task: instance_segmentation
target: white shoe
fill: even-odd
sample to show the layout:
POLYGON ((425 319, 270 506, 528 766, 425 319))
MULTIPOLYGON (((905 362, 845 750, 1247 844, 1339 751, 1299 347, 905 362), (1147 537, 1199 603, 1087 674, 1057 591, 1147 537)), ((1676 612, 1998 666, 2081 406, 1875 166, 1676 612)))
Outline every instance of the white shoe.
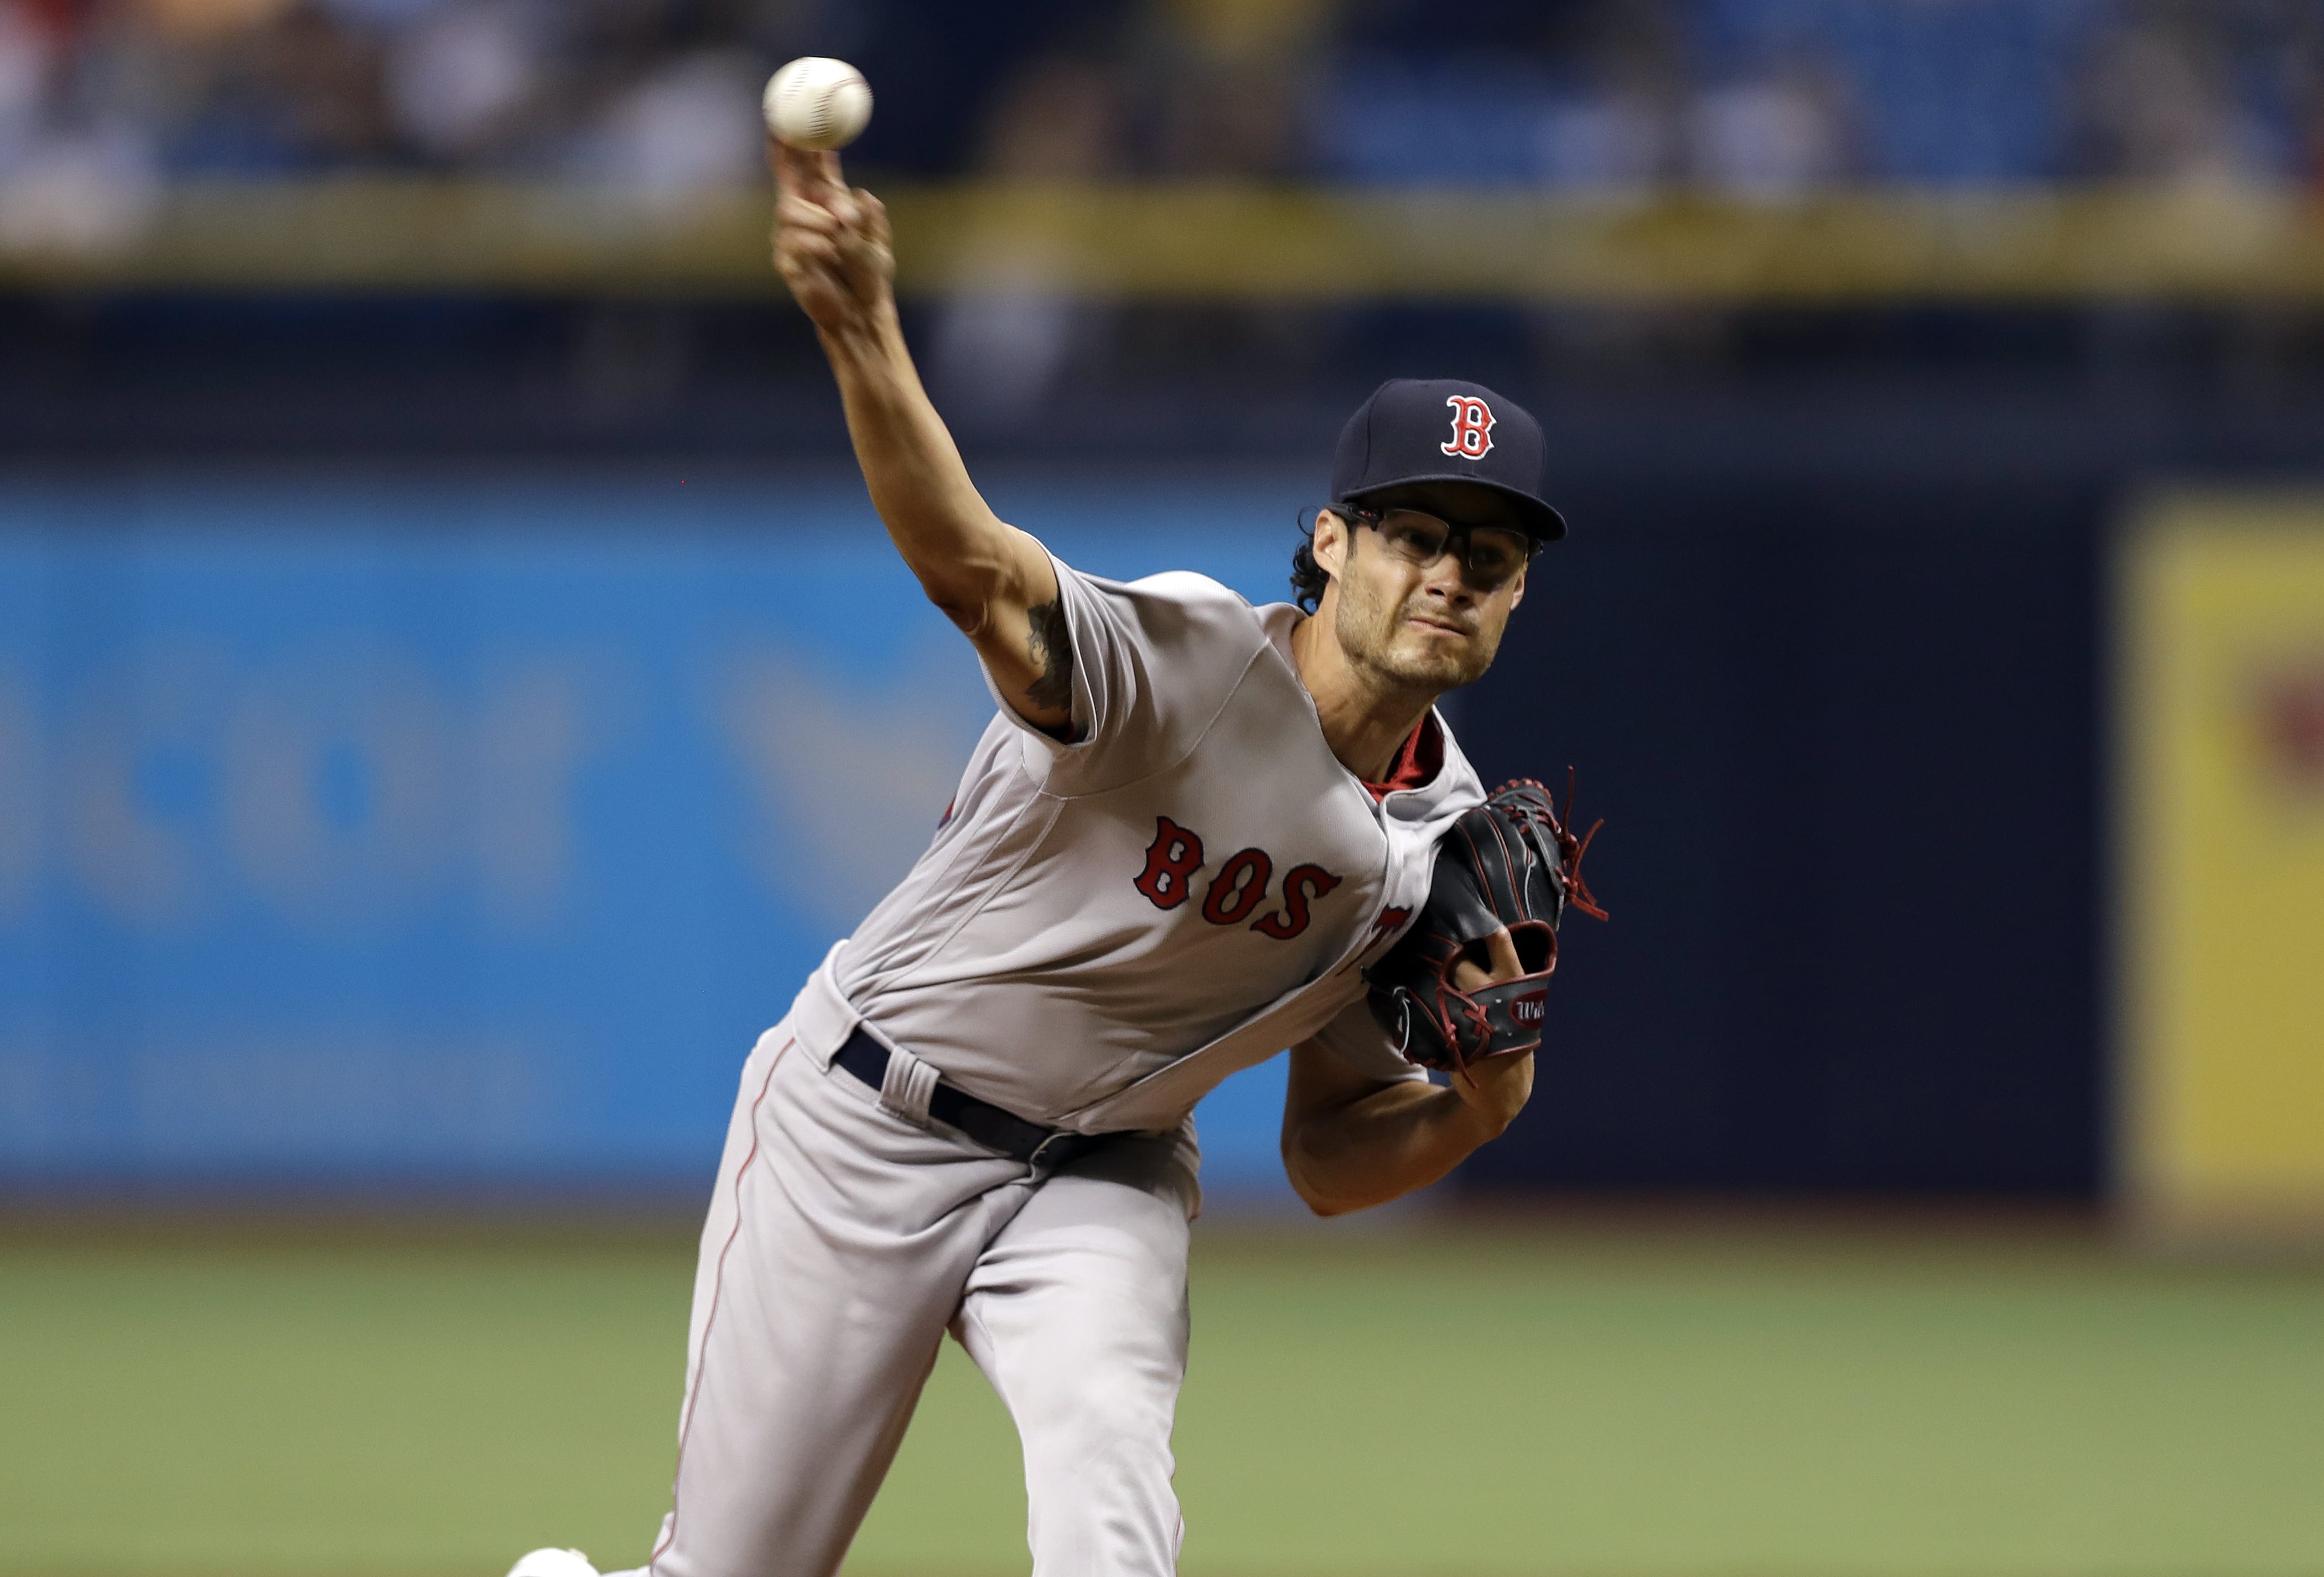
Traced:
POLYGON ((586 1554, 575 1549, 542 1548, 530 1552, 519 1559, 508 1572, 507 1577, 601 1577, 586 1554))

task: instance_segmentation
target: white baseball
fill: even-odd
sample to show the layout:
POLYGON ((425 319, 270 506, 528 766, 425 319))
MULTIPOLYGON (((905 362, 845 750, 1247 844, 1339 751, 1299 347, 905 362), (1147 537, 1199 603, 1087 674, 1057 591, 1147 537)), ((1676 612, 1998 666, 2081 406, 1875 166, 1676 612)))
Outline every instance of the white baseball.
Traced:
POLYGON ((798 149, 814 151, 836 150, 853 142, 864 130, 872 113, 872 94, 860 71, 842 60, 823 57, 800 57, 781 67, 768 81, 762 96, 762 113, 767 127, 780 142, 798 149))

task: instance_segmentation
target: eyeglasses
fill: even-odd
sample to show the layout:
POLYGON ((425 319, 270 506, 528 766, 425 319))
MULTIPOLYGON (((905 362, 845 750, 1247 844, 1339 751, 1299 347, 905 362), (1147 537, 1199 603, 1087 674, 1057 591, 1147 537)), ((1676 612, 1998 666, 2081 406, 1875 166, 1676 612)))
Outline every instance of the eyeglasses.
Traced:
POLYGON ((1382 512, 1344 503, 1334 509, 1356 523, 1376 529, 1390 555, 1421 568, 1434 564, 1449 547, 1452 549, 1468 581, 1476 589, 1491 593, 1508 583, 1527 565, 1539 545, 1522 530, 1500 527, 1456 525, 1420 511, 1398 508, 1382 512))

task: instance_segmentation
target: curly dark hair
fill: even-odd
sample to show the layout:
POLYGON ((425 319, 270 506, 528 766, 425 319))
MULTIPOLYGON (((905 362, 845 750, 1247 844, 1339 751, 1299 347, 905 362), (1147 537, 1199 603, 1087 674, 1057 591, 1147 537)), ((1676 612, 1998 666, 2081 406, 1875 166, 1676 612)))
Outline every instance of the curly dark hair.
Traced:
MULTIPOLYGON (((1296 605, 1310 614, 1315 612, 1331 578, 1314 557, 1312 538, 1314 527, 1308 510, 1302 510, 1298 518, 1301 540, 1294 549, 1290 579, 1296 605)), ((1343 503, 1311 507, 1317 514, 1327 508, 1351 522, 1375 512, 1352 503, 1343 503)))

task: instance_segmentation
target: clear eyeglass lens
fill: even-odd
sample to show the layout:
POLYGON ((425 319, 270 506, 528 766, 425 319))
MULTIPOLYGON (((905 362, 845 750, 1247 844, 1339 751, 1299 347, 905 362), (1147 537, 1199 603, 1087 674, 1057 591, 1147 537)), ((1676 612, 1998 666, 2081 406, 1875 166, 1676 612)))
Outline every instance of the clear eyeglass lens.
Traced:
POLYGON ((1526 560, 1526 540, 1517 534, 1492 528, 1482 528, 1471 532, 1466 563, 1471 571, 1496 586, 1515 575, 1526 560))
POLYGON ((1451 530, 1445 522, 1416 512, 1392 511, 1381 519, 1379 529, 1383 540, 1399 558, 1418 565, 1433 564, 1443 552, 1451 530))
MULTIPOLYGON (((1521 534, 1494 527, 1471 528, 1462 532, 1463 563, 1471 575, 1495 587, 1514 576, 1526 561, 1527 543, 1521 534)), ((1433 565, 1443 553, 1453 531, 1446 522, 1416 511, 1391 511, 1380 520, 1379 529, 1383 539, 1397 556, 1418 566, 1433 565)))

